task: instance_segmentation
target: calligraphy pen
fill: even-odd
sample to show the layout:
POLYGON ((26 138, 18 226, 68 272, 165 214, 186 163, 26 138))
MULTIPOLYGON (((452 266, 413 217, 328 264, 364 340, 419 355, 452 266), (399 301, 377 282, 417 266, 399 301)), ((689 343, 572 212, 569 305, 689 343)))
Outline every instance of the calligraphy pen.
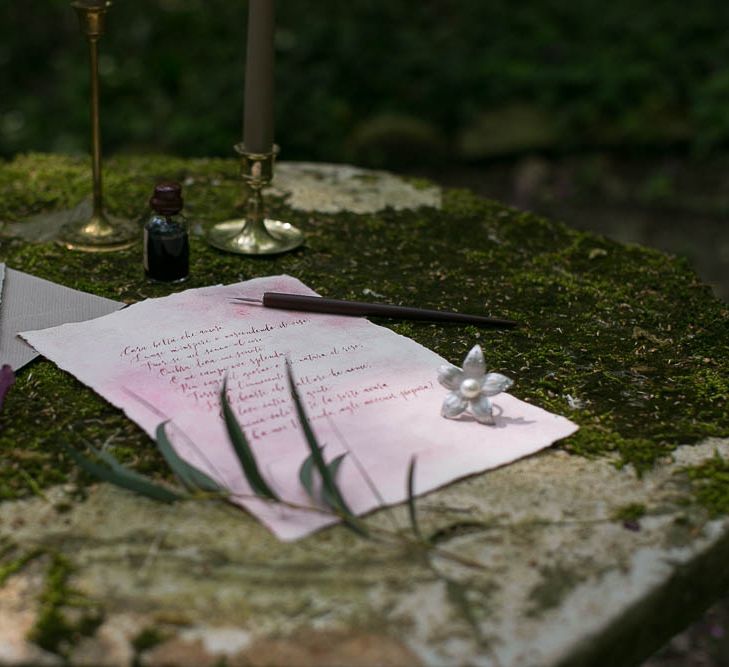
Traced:
POLYGON ((262 299, 241 297, 232 298, 236 302, 255 303, 271 308, 352 316, 376 316, 410 320, 421 320, 443 322, 451 322, 493 327, 517 327, 517 321, 446 311, 442 311, 375 303, 339 300, 313 296, 272 292, 265 292, 262 299))

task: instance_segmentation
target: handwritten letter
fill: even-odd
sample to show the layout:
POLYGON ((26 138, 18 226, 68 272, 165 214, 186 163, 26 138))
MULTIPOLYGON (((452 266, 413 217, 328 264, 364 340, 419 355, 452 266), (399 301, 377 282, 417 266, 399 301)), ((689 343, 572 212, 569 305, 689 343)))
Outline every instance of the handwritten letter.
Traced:
POLYGON ((496 396, 497 425, 488 427, 469 420, 449 421, 439 415, 445 391, 436 381, 436 372, 443 359, 413 341, 359 318, 276 310, 231 301, 236 296, 259 297, 266 291, 314 294, 303 283, 284 275, 229 285, 190 290, 164 298, 148 300, 99 319, 22 334, 32 346, 120 408, 152 436, 160 421, 171 421, 170 435, 177 452, 230 490, 234 501, 247 508, 282 539, 296 539, 334 521, 321 513, 275 507, 253 498, 229 443, 221 417, 220 390, 227 377, 227 395, 270 485, 291 504, 312 505, 298 479, 298 469, 308 453, 290 396, 284 361, 290 359, 298 390, 327 459, 347 453, 338 475, 348 504, 357 513, 404 500, 406 473, 411 456, 418 456, 417 493, 423 493, 458 478, 504 464, 534 452, 575 431, 575 424, 504 394, 496 396), (363 468, 380 493, 374 494, 362 472, 363 468))

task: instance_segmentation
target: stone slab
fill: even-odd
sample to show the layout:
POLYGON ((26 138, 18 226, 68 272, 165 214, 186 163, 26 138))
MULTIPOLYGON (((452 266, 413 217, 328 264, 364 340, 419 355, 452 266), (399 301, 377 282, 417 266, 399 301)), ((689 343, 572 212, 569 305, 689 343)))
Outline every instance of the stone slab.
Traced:
MULTIPOLYGON (((60 444, 106 447, 128 466, 158 479, 171 477, 151 442, 117 411, 48 362, 35 362, 20 373, 0 415, 0 652, 0 665, 218 665, 224 656, 228 665, 471 665, 561 667, 634 665, 726 590, 727 497, 715 478, 719 518, 711 519, 682 469, 721 455, 715 467, 725 475, 727 450, 727 435, 727 311, 682 261, 645 248, 623 245, 484 200, 464 190, 444 190, 391 176, 394 191, 374 173, 326 165, 292 177, 302 192, 283 188, 270 201, 272 211, 306 230, 306 245, 295 253, 259 261, 221 254, 193 236, 193 269, 188 286, 228 283, 266 274, 291 273, 331 297, 377 299, 513 317, 524 325, 510 332, 406 323, 387 324, 456 363, 478 341, 495 367, 517 379, 514 394, 580 423, 580 431, 540 456, 461 482, 417 502, 421 524, 438 549, 483 564, 477 569, 402 542, 393 545, 364 541, 339 526, 292 545, 282 545, 239 509, 207 503, 157 505, 108 486, 91 484, 61 451, 60 444)), ((235 213, 242 200, 236 161, 120 155, 108 161, 105 176, 108 209, 118 215, 139 216, 155 179, 175 177, 186 183, 186 207, 197 228, 235 213)), ((68 252, 54 244, 4 238, 2 261, 58 283, 129 303, 178 289, 144 282, 139 248, 98 257, 68 252)), ((78 203, 89 192, 88 160, 29 154, 0 165, 0 217, 21 228, 33 214, 53 215, 78 203)), ((371 526, 408 533, 406 508, 400 507, 369 517, 371 526)))
MULTIPOLYGON (((95 486, 81 503, 74 499, 73 487, 53 487, 40 498, 0 504, 0 543, 13 544, 20 553, 38 549, 61 555, 70 564, 71 587, 87 601, 104 605, 104 622, 73 649, 71 664, 132 665, 135 638, 154 629, 164 641, 138 655, 142 665, 212 666, 225 655, 228 665, 300 664, 333 665, 481 665, 485 667, 629 665, 650 652, 675 629, 667 619, 678 620, 729 579, 724 566, 729 549, 729 519, 708 521, 700 509, 686 504, 687 488, 679 469, 719 454, 729 455, 729 440, 710 440, 700 445, 677 449, 672 461, 639 479, 632 470, 551 451, 431 494, 418 501, 421 522, 440 548, 484 564, 480 570, 454 563, 434 551, 425 558, 404 547, 364 541, 340 526, 294 544, 280 544, 252 518, 231 507, 201 500, 172 505, 155 504, 108 485, 95 486), (626 502, 646 505, 646 516, 629 529, 613 516, 626 502)), ((40 657, 33 642, 18 643, 18 636, 33 623, 39 609, 16 602, 39 585, 39 567, 20 570, 0 591, 0 665, 22 665, 40 657)), ((370 519, 375 526, 408 525, 404 507, 379 512, 370 519)))

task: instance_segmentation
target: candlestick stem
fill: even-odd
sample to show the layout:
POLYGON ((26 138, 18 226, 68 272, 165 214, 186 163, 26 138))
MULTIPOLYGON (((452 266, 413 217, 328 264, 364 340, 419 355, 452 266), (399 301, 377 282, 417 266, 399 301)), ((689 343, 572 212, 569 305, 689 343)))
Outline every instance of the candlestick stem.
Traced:
POLYGON ((110 0, 76 0, 70 4, 76 10, 82 29, 87 39, 89 51, 92 178, 92 213, 90 218, 74 222, 63 228, 59 242, 69 249, 91 252, 107 252, 127 248, 135 243, 140 235, 138 227, 131 221, 117 218, 107 215, 104 210, 100 118, 100 92, 98 58, 98 43, 105 30, 105 15, 111 5, 110 0))
POLYGON ((100 101, 98 66, 98 38, 92 37, 88 38, 90 66, 91 100, 90 104, 91 116, 92 167, 93 193, 93 216, 99 216, 103 215, 103 193, 101 159, 100 101))
POLYGON ((241 175, 248 188, 245 217, 218 223, 211 228, 208 234, 208 242, 213 246, 223 251, 244 255, 268 255, 279 254, 299 247, 303 242, 303 234, 290 223, 266 218, 264 208, 263 190, 272 180, 277 147, 270 153, 257 153, 247 151, 243 143, 234 146, 241 158, 241 175))

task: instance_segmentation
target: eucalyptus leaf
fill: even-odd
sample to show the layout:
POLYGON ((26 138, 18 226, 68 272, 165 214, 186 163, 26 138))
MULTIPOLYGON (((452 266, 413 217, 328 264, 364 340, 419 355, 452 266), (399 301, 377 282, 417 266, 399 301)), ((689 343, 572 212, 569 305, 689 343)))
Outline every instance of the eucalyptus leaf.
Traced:
POLYGON ((110 453, 104 450, 100 450, 89 444, 88 446, 98 458, 103 461, 113 469, 130 475, 142 476, 128 468, 127 468, 121 463, 110 453))
POLYGON ((156 434, 156 443, 158 448, 170 467, 183 485, 191 491, 196 491, 200 490, 205 492, 222 493, 227 495, 227 491, 205 473, 185 461, 177 455, 166 433, 166 426, 168 422, 164 422, 157 427, 156 434))
MULTIPOLYGON (((339 455, 328 464, 328 468, 332 477, 336 484, 339 469, 347 453, 339 455)), ((323 487, 322 492, 322 500, 328 507, 335 507, 333 499, 329 495, 327 489, 323 487)))
MULTIPOLYGON (((167 488, 156 484, 148 478, 125 466, 121 463, 110 453, 104 450, 100 450, 89 444, 89 448, 93 451, 95 455, 110 467, 112 471, 132 482, 136 482, 140 484, 149 484, 167 493, 173 493, 167 488)), ((179 494, 174 493, 175 496, 179 498, 179 494)))
POLYGON ((153 499, 164 502, 172 502, 179 500, 181 496, 168 489, 157 484, 145 477, 126 468, 107 453, 102 452, 104 460, 114 460, 113 468, 92 461, 69 445, 64 445, 65 450, 75 463, 91 476, 153 499))
POLYGON ((407 503, 411 526, 414 534, 417 538, 422 539, 422 535, 417 518, 415 502, 414 485, 416 462, 416 458, 414 455, 410 461, 407 479, 407 503))
POLYGON ((328 492, 334 504, 334 508, 346 515, 352 515, 337 486, 322 455, 322 449, 319 445, 311 427, 297 391, 290 366, 287 362, 287 373, 290 386, 290 390, 300 424, 315 467, 321 478, 323 486, 328 492))
POLYGON ((368 536, 368 532, 364 525, 352 512, 344 499, 334 478, 322 455, 322 449, 319 445, 311 427, 297 391, 290 365, 287 360, 286 367, 291 395, 306 442, 311 454, 313 465, 321 477, 322 483, 322 498, 327 497, 331 508, 341 517, 346 526, 355 532, 363 536, 368 536))
POLYGON ((257 496, 276 501, 280 500, 276 493, 271 489, 261 475, 255 456, 241 427, 230 405, 226 395, 227 379, 223 384, 220 397, 225 422, 228 435, 236 455, 246 478, 252 490, 257 496))
POLYGON ((316 500, 314 490, 314 463, 313 456, 310 454, 304 461, 301 466, 299 472, 299 479, 302 485, 311 499, 316 500))

